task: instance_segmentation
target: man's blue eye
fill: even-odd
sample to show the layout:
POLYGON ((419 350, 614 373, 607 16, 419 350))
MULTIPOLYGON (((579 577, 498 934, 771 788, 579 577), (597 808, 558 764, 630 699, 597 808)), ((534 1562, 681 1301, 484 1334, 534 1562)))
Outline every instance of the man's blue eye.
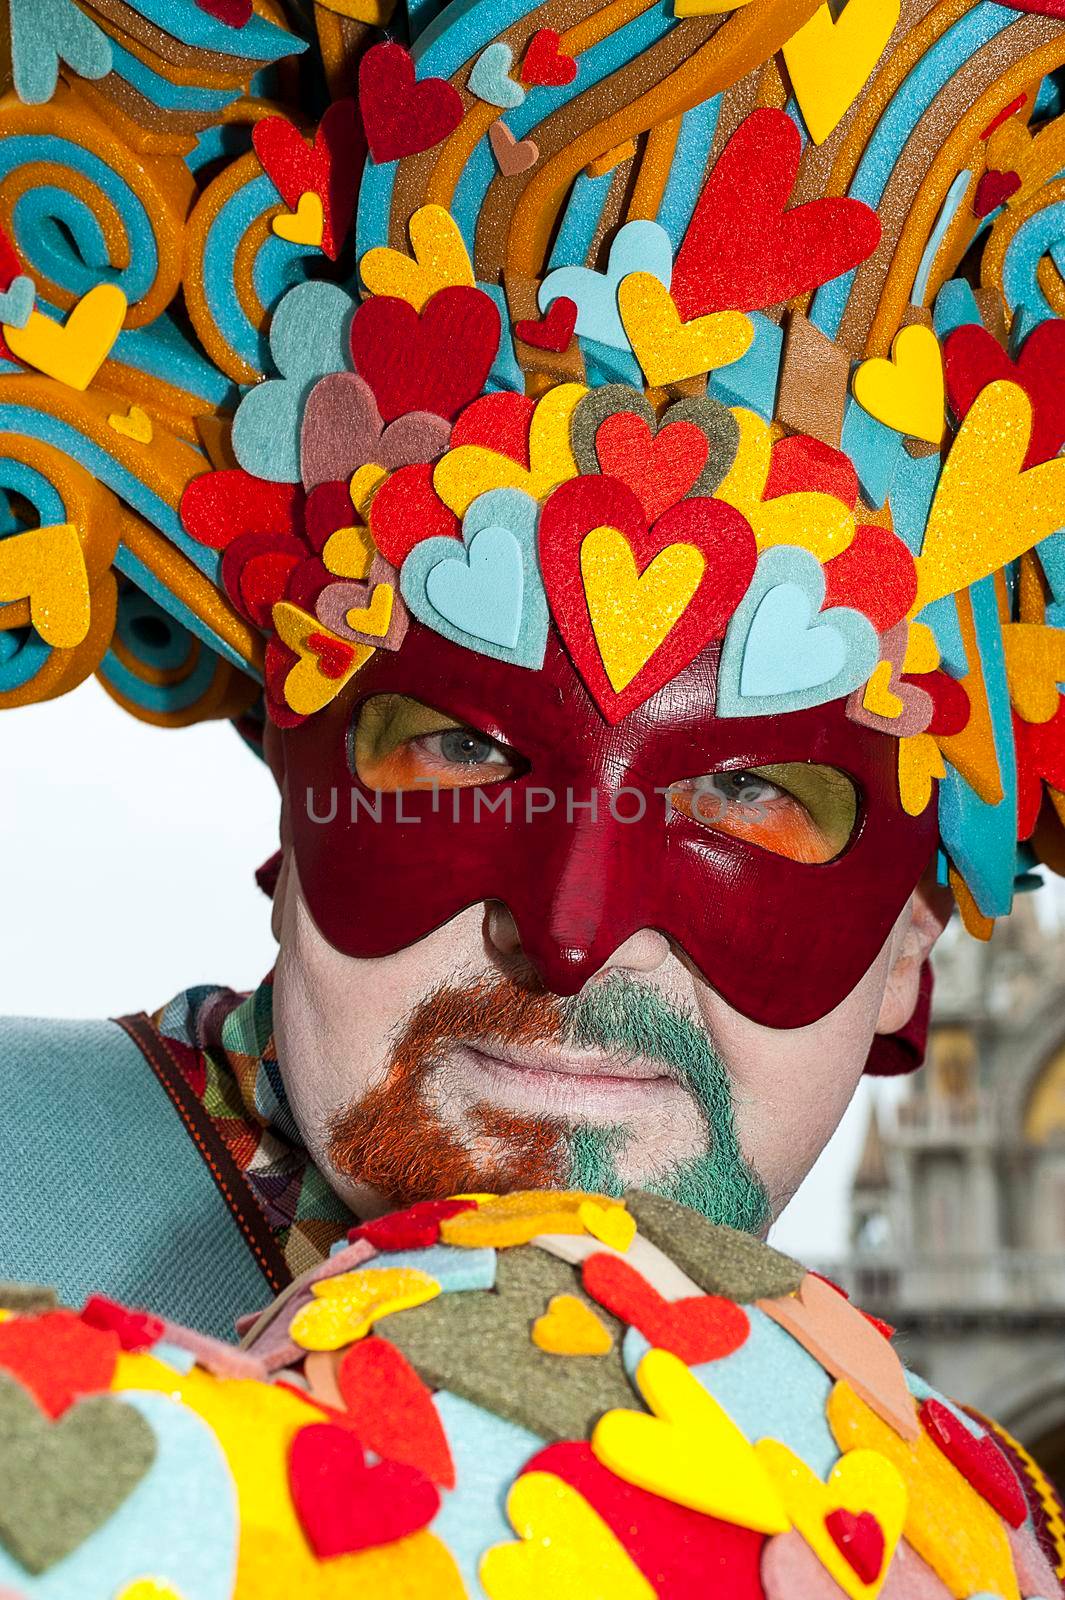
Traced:
POLYGON ((476 765, 490 762, 497 748, 493 742, 482 738, 464 728, 443 733, 438 736, 440 753, 443 759, 452 764, 476 765))

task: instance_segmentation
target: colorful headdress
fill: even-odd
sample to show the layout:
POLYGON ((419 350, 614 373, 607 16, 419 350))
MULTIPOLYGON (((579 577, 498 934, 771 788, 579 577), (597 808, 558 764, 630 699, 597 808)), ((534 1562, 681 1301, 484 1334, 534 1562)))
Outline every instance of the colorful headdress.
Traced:
POLYGON ((0 107, 1 371, 0 705, 56 696, 93 672, 135 714, 170 724, 249 711, 263 681, 268 714, 287 727, 329 705, 378 651, 401 651, 410 620, 471 651, 536 673, 554 631, 608 723, 618 723, 709 646, 718 647, 716 717, 770 717, 845 699, 849 719, 897 737, 901 805, 918 816, 938 793, 942 862, 971 929, 984 934, 1037 860, 1065 867, 1065 632, 1065 409, 1061 69, 1065 37, 1057 0, 1002 5, 849 0, 838 14, 814 0, 625 0, 569 6, 507 4, 316 0, 317 44, 298 62, 305 19, 271 0, 107 0, 11 0, 14 91, 0 107))

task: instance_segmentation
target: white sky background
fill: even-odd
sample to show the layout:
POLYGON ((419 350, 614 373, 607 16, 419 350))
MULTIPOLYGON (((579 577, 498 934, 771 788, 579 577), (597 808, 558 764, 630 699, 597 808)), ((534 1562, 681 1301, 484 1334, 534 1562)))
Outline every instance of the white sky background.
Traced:
MULTIPOLYGON (((270 969, 276 948, 269 932, 269 903, 254 884, 254 869, 276 849, 276 797, 271 777, 227 723, 207 723, 184 730, 156 729, 122 712, 92 679, 67 697, 0 715, 0 834, 3 868, 0 914, 0 1014, 87 1017, 154 1009, 184 987, 205 982, 250 989, 270 969)), ((775 1230, 774 1243, 816 1264, 837 1259, 846 1249, 846 1191, 862 1146, 871 1090, 865 1085, 834 1138, 775 1230)))

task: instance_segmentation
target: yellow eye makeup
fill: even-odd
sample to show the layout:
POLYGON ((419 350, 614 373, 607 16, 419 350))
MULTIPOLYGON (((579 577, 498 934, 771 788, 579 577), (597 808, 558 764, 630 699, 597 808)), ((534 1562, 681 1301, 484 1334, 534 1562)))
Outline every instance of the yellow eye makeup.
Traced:
POLYGON ((513 751, 476 729, 410 697, 394 694, 371 696, 359 709, 351 737, 352 768, 364 786, 384 793, 436 786, 449 789, 482 785, 513 776, 521 764, 513 751))

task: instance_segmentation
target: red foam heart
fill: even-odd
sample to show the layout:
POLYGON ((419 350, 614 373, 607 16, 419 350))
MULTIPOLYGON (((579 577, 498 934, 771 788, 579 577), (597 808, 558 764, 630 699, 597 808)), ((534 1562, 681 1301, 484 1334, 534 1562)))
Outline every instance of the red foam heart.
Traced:
POLYGON ((824 1517, 826 1529, 840 1551, 864 1584, 870 1585, 878 1578, 883 1566, 885 1543, 883 1532, 875 1516, 867 1510, 857 1514, 843 1508, 837 1508, 824 1517))
POLYGON ((712 1593, 728 1600, 762 1600, 759 1566, 765 1535, 690 1509, 625 1482, 599 1463, 588 1443, 565 1441, 547 1446, 528 1461, 522 1472, 547 1472, 574 1487, 610 1528, 660 1600, 687 1600, 712 1593))
POLYGON ((80 1396, 110 1389, 120 1345, 116 1332, 89 1327, 75 1312, 61 1309, 34 1316, 19 1316, 0 1324, 0 1371, 11 1374, 33 1395, 44 1412, 53 1419, 61 1414, 80 1396))
POLYGON ((360 1239, 365 1240, 381 1251, 396 1251, 431 1247, 439 1242, 441 1221, 477 1207, 476 1202, 467 1200, 431 1200, 418 1202, 407 1208, 361 1224, 349 1231, 348 1240, 353 1243, 360 1239))
POLYGON ((749 1333, 749 1318, 740 1306, 719 1296, 701 1295, 668 1302, 634 1268, 618 1256, 598 1252, 584 1260, 582 1276, 584 1287, 601 1305, 623 1321, 636 1327, 654 1347, 669 1350, 688 1365, 719 1359, 741 1347, 749 1333))
POLYGON ((684 420, 674 421, 654 435, 645 419, 631 412, 619 412, 605 419, 596 432, 595 449, 602 472, 623 482, 639 498, 648 520, 652 522, 677 503, 692 489, 705 465, 709 451, 707 436, 694 423, 684 420))
POLYGON ((774 443, 771 453, 770 466, 762 498, 768 500, 796 492, 821 492, 835 497, 852 510, 856 507, 859 489, 857 472, 846 454, 809 435, 787 435, 774 443))
POLYGON ((994 169, 987 169, 978 181, 972 203, 972 210, 974 215, 981 218, 987 216, 1010 198, 1021 186, 1021 178, 1017 172, 994 169))
POLYGON ((333 102, 324 113, 310 148, 295 126, 286 117, 270 116, 255 123, 252 135, 254 147, 265 171, 290 209, 295 210, 303 193, 310 191, 320 196, 323 208, 322 251, 335 261, 352 222, 366 144, 355 101, 347 97, 333 102))
POLYGON ((824 607, 845 606, 860 611, 872 622, 878 633, 886 632, 908 614, 917 593, 917 570, 911 551, 894 532, 873 524, 857 526, 852 544, 824 564, 826 590, 824 607))
POLYGON ((133 1352, 145 1350, 157 1343, 165 1335, 165 1324, 161 1319, 146 1312, 130 1309, 102 1295, 93 1295, 86 1302, 81 1313, 81 1320, 89 1327, 114 1334, 123 1350, 133 1352))
POLYGON ((923 690, 931 696, 934 708, 932 720, 926 732, 933 735, 951 736, 962 732, 968 723, 971 708, 968 695, 963 685, 940 669, 932 672, 918 675, 902 673, 902 682, 911 684, 923 690))
POLYGON ((356 369, 372 388, 382 419, 387 423, 409 412, 426 411, 450 420, 481 391, 498 350, 501 327, 499 312, 491 298, 477 289, 463 286, 444 288, 431 297, 421 313, 402 299, 378 295, 362 303, 351 322, 351 347, 356 369))
POLYGON ((1025 1497, 1015 1472, 989 1433, 977 1439, 965 1424, 945 1405, 937 1399, 931 1398, 924 1401, 919 1410, 920 1419, 928 1435, 968 1482, 1009 1525, 1016 1528, 1024 1522, 1027 1512, 1025 1497))
POLYGON ((398 1462, 382 1461, 367 1468, 361 1442, 350 1429, 326 1423, 313 1423, 294 1434, 288 1464, 290 1489, 298 1518, 316 1555, 322 1560, 386 1544, 426 1527, 439 1510, 440 1494, 421 1471, 398 1462))
POLYGON ((236 29, 243 28, 251 18, 253 10, 252 0, 195 0, 198 9, 211 16, 228 27, 236 29))
POLYGON ((720 310, 761 310, 822 285, 868 259, 880 241, 882 227, 874 211, 860 201, 836 197, 824 198, 786 210, 798 170, 802 147, 801 135, 789 116, 781 110, 763 108, 750 113, 733 133, 706 182, 674 266, 670 291, 684 321, 720 310))
POLYGON ((270 629, 272 606, 285 597, 289 578, 307 553, 302 541, 292 536, 257 533, 239 535, 224 552, 221 573, 223 586, 227 595, 242 614, 257 627, 270 629))
POLYGON ((383 1459, 414 1467, 432 1482, 449 1489, 455 1486, 455 1470, 448 1441, 428 1388, 401 1352, 383 1338, 373 1336, 350 1347, 340 1362, 337 1377, 338 1387, 356 1432, 363 1444, 383 1459))
POLYGON ((615 723, 679 672, 711 641, 720 638, 753 576, 757 555, 753 533, 742 515, 722 501, 697 496, 672 507, 648 530, 642 507, 632 490, 618 480, 603 475, 572 478, 554 491, 542 510, 539 529, 541 567, 552 613, 576 666, 608 722, 615 723), (630 683, 617 693, 610 684, 592 628, 580 568, 580 548, 588 532, 603 525, 617 529, 629 543, 640 574, 663 548, 676 542, 695 545, 705 556, 705 568, 700 583, 684 612, 630 683))
POLYGON ((569 348, 574 334, 578 312, 577 304, 567 297, 561 296, 553 301, 542 319, 523 319, 514 324, 514 331, 517 338, 537 348, 561 354, 569 348))
POLYGON ((461 526, 457 518, 435 493, 432 486, 433 468, 431 463, 406 467, 391 475, 375 494, 369 509, 370 527, 377 549, 397 570, 417 543, 426 538, 436 536, 451 537, 461 541, 461 526))
POLYGON ((369 148, 375 162, 384 163, 420 153, 436 146, 458 128, 464 115, 461 95, 450 83, 435 77, 416 82, 414 62, 407 50, 397 43, 387 41, 374 45, 362 58, 359 71, 359 103, 369 148))
POLYGON ((966 325, 951 331, 943 345, 945 376, 950 405, 959 419, 964 418, 977 396, 989 384, 1003 378, 1022 387, 1033 405, 1033 426, 1024 468, 1053 459, 1065 441, 1065 323, 1053 318, 1035 327, 1026 339, 1016 359, 1012 361, 992 334, 979 325, 966 325))
POLYGON ((463 445, 480 446, 508 456, 527 469, 530 465, 529 442, 531 425, 536 405, 534 399, 506 391, 480 397, 465 409, 452 428, 450 450, 463 445))
POLYGON ((541 28, 533 36, 528 45, 522 64, 520 76, 522 82, 529 85, 559 87, 569 84, 575 79, 578 69, 576 59, 560 50, 560 34, 551 28, 541 28))
POLYGON ((267 482, 238 468, 209 472, 190 481, 182 493, 179 510, 183 526, 192 537, 209 548, 223 550, 241 534, 252 533, 296 534, 301 529, 305 496, 301 485, 267 482))
POLYGON ((307 646, 317 657, 320 670, 323 676, 334 681, 342 678, 349 668, 354 657, 354 649, 347 642, 316 631, 307 637, 307 646))

